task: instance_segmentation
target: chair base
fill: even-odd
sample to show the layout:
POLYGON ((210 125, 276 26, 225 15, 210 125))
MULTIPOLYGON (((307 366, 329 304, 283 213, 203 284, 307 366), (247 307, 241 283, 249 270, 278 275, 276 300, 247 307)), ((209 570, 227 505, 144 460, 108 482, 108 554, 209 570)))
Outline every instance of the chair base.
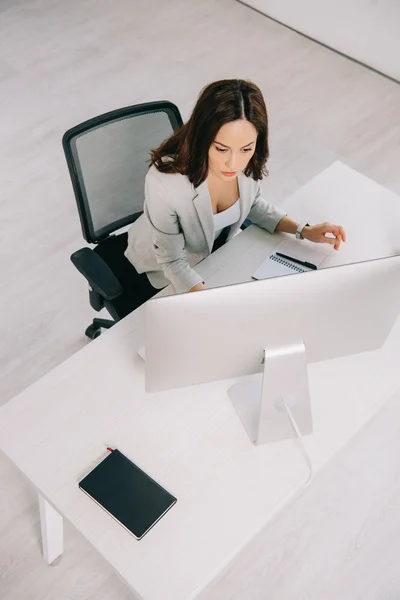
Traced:
POLYGON ((102 333, 101 328, 107 329, 111 328, 115 323, 116 321, 106 319, 94 318, 92 324, 88 326, 85 331, 85 335, 91 339, 97 338, 102 333))

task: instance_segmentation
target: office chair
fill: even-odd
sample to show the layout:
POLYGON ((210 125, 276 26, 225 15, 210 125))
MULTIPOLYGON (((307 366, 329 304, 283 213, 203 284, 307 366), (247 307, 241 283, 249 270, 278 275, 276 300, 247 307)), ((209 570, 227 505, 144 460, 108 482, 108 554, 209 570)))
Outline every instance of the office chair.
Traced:
POLYGON ((84 240, 95 245, 93 249, 87 247, 79 249, 71 255, 71 261, 88 282, 90 304, 97 311, 106 308, 113 320, 95 318, 84 333, 92 340, 101 334, 101 329, 110 327, 143 303, 139 295, 133 287, 132 266, 124 255, 127 244, 127 232, 114 233, 132 223, 143 213, 144 193, 144 181, 148 168, 149 152, 183 124, 179 109, 169 101, 157 101, 126 107, 103 114, 77 125, 64 134, 62 142, 77 204, 84 240))

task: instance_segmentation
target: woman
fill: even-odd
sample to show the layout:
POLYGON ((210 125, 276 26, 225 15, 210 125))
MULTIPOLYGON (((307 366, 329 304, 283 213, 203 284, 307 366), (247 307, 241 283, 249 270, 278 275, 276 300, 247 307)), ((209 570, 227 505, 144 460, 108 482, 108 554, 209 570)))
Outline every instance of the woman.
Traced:
POLYGON ((248 81, 232 79, 214 82, 203 88, 189 121, 151 153, 151 165, 146 177, 144 213, 130 228, 126 256, 141 276, 137 277, 144 301, 171 282, 177 293, 204 289, 207 285, 193 267, 236 234, 246 219, 270 232, 279 231, 297 235, 312 241, 330 243, 336 251, 347 238, 342 227, 328 223, 313 225, 293 221, 283 211, 266 201, 261 195, 260 180, 267 174, 266 165, 269 156, 267 111, 262 94, 256 85, 248 81))

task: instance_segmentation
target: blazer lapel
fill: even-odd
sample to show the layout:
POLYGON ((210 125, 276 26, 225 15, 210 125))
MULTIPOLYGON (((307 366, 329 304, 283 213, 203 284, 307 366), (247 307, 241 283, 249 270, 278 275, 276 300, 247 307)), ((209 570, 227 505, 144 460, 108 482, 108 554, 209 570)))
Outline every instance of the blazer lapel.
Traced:
POLYGON ((214 242, 214 233, 215 233, 212 209, 211 200, 208 189, 207 181, 206 180, 197 188, 195 188, 196 195, 193 199, 193 204, 196 210, 208 246, 211 253, 214 242))

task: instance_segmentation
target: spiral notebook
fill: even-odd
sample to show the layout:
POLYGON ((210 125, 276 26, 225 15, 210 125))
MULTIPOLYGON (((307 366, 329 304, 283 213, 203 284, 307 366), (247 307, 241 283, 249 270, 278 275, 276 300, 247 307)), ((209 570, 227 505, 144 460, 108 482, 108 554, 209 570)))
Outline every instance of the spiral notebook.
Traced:
POLYGON ((276 252, 282 253, 302 261, 308 262, 315 265, 318 268, 327 256, 323 251, 315 250, 307 244, 302 241, 293 240, 284 240, 275 250, 260 266, 252 276, 255 279, 263 279, 304 272, 312 270, 309 267, 303 266, 277 255, 276 252))

